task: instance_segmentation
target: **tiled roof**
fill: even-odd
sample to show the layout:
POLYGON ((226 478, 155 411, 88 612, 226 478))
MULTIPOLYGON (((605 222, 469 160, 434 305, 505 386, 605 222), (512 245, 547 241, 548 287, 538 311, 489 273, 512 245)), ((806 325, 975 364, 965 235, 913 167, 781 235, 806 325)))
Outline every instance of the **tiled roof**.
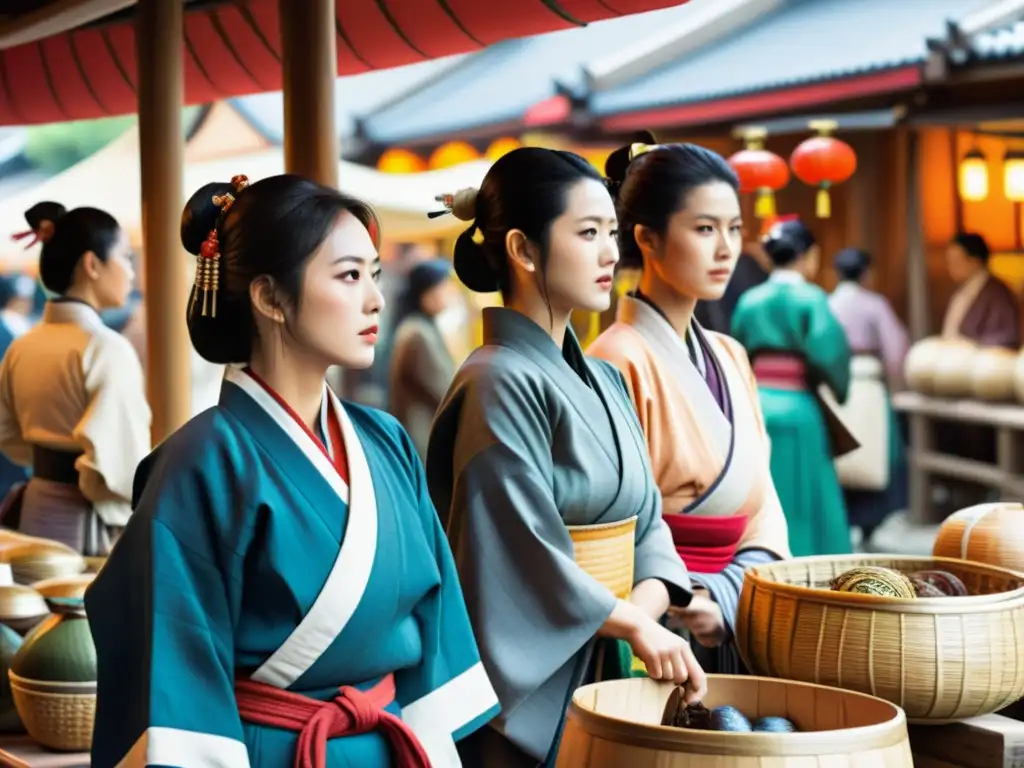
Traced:
POLYGON ((622 85, 593 95, 590 103, 592 112, 602 115, 688 103, 861 74, 924 62, 927 52, 926 39, 945 36, 947 20, 956 19, 990 4, 991 0, 791 0, 784 7, 723 40, 622 85))
POLYGON ((971 59, 987 61, 1009 59, 1024 56, 1024 20, 1004 28, 975 35, 971 41, 971 59))

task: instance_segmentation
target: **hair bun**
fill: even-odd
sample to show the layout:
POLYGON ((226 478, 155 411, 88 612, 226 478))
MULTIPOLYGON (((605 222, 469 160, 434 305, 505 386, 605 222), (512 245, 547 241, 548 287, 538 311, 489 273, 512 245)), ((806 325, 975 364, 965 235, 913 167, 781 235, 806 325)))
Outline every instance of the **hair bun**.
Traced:
POLYGON ((190 198, 183 209, 180 230, 182 244, 187 251, 196 256, 200 255, 202 245, 209 235, 210 231, 216 228, 222 209, 214 201, 214 197, 237 193, 234 186, 227 182, 213 182, 205 185, 196 191, 190 198))

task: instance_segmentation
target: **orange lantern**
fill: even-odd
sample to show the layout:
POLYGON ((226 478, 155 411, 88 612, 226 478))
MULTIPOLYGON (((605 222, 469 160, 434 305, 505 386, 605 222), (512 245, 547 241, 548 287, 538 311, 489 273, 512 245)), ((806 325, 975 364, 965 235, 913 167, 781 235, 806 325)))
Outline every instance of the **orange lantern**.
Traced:
POLYGON ((511 137, 503 137, 495 140, 488 147, 485 153, 486 158, 493 162, 512 151, 522 146, 519 140, 511 137))
POLYGON ((830 135, 839 126, 833 121, 812 121, 808 126, 819 134, 804 141, 795 150, 789 160, 794 174, 805 184, 819 187, 816 202, 816 213, 819 218, 829 218, 831 214, 830 188, 849 179, 856 172, 857 160, 854 150, 846 143, 830 135))
POLYGON ((408 150, 399 148, 393 148, 385 151, 380 157, 377 163, 377 169, 383 173, 401 174, 418 173, 426 170, 426 164, 424 160, 414 153, 408 150))
POLYGON ((451 167, 476 160, 480 158, 478 151, 471 145, 462 141, 452 141, 440 146, 431 154, 428 163, 431 170, 438 170, 451 167))
POLYGON ((738 176, 742 193, 756 193, 755 214, 758 218, 766 219, 775 215, 775 204, 774 193, 787 185, 790 179, 789 169, 784 159, 776 154, 764 149, 764 142, 768 133, 763 129, 751 129, 745 133, 746 148, 732 155, 727 161, 738 176))

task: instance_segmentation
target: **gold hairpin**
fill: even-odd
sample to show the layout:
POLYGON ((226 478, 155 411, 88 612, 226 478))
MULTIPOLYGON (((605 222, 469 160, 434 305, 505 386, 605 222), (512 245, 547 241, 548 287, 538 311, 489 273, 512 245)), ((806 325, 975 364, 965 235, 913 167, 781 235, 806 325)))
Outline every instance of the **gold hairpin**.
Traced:
POLYGON ((649 145, 645 143, 638 142, 631 145, 629 155, 629 160, 631 161, 642 155, 659 148, 662 145, 649 145))

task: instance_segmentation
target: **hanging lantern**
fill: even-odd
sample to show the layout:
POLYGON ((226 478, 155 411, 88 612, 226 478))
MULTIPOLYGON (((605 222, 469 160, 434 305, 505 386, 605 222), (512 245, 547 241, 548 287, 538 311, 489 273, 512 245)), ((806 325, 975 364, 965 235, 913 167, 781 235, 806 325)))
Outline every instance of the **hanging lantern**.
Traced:
POLYGON ((395 174, 403 174, 418 173, 426 170, 427 166, 423 159, 409 150, 398 148, 393 148, 385 151, 380 157, 377 163, 377 168, 380 172, 395 174))
POLYGON ((485 153, 487 159, 494 162, 506 154, 522 146, 518 139, 510 137, 503 137, 495 140, 489 145, 485 153))
POLYGON ((471 145, 462 141, 451 141, 440 146, 431 154, 428 163, 431 170, 438 170, 447 168, 480 159, 478 151, 471 145))
POLYGON ((774 193, 787 185, 790 179, 790 172, 783 158, 763 148, 768 133, 763 129, 757 128, 745 132, 746 148, 732 155, 727 161, 740 179, 740 193, 756 193, 755 214, 758 218, 766 219, 775 215, 775 204, 774 193))
POLYGON ((987 158, 977 147, 973 147, 961 160, 958 171, 958 185, 961 198, 965 201, 977 202, 985 200, 989 192, 989 171, 987 158))
POLYGON ((1004 193, 1007 199, 1014 202, 1024 202, 1024 152, 1017 150, 1011 150, 1004 156, 1004 193))
POLYGON ((830 135, 839 125, 833 121, 812 121, 808 126, 819 135, 804 140, 792 153, 790 162, 794 175, 807 185, 818 187, 816 202, 816 215, 820 218, 829 218, 831 214, 830 188, 848 180, 856 172, 857 160, 855 152, 848 144, 830 135))

